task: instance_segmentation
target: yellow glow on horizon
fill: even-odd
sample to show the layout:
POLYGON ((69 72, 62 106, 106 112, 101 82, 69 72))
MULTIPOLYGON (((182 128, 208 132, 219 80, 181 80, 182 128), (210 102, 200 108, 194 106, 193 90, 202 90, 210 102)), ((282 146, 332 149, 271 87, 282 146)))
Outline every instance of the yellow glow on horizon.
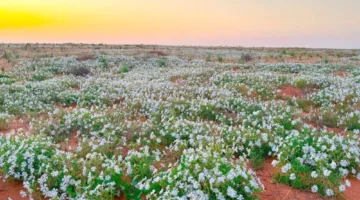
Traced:
POLYGON ((195 1, 185 0, 107 0, 100 1, 95 0, 0 0, 0 42, 92 42, 115 43, 190 44, 223 44, 238 45, 244 42, 256 42, 255 37, 260 45, 264 41, 271 43, 277 38, 287 37, 300 38, 324 36, 330 38, 336 37, 341 38, 353 38, 360 33, 360 27, 358 23, 360 16, 355 8, 360 5, 358 0, 346 0, 342 2, 335 0, 329 0, 327 5, 309 0, 296 0, 292 1, 276 0, 269 2, 265 0, 199 0, 195 1))
POLYGON ((35 13, 30 13, 22 11, 6 10, 1 10, 0 8, 0 19, 6 19, 4 20, 0 20, 0 29, 14 29, 23 28, 34 27, 38 27, 50 22, 49 18, 44 18, 43 16, 34 14, 35 13))

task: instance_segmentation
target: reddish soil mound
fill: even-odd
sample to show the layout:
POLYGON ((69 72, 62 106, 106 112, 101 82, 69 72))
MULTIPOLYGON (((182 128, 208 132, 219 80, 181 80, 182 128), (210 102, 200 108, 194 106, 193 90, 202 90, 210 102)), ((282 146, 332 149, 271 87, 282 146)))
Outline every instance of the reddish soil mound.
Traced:
POLYGON ((3 69, 6 71, 4 72, 10 71, 11 67, 12 69, 13 64, 9 63, 8 62, 6 59, 0 58, 0 70, 3 69))
POLYGON ((8 129, 5 131, 0 131, 0 134, 5 134, 9 133, 13 130, 18 131, 16 130, 22 129, 26 132, 28 132, 30 129, 30 127, 28 123, 22 122, 19 120, 15 120, 15 121, 8 124, 8 129))
POLYGON ((280 95, 282 98, 286 98, 288 97, 292 98, 293 97, 300 98, 304 96, 304 92, 301 89, 293 87, 294 86, 289 85, 285 85, 280 88, 280 95))
POLYGON ((317 57, 306 57, 302 56, 304 57, 284 57, 282 62, 281 60, 281 59, 266 57, 264 58, 264 62, 267 63, 278 63, 283 62, 292 63, 317 63, 321 62, 321 58, 317 57))
POLYGON ((180 86, 184 85, 185 84, 185 80, 180 76, 172 76, 170 79, 170 81, 174 83, 175 85, 180 86))
MULTIPOLYGON (((326 127, 326 130, 327 132, 332 133, 339 134, 345 136, 347 135, 347 133, 344 129, 340 128, 332 128, 326 127)), ((311 121, 306 121, 306 125, 307 124, 312 127, 316 128, 317 130, 324 129, 325 127, 322 126, 315 122, 311 121)))
POLYGON ((148 53, 152 55, 163 56, 167 56, 167 54, 161 51, 151 50, 153 51, 148 51, 148 53))
POLYGON ((345 77, 347 73, 346 71, 336 71, 338 72, 334 72, 333 75, 343 77, 345 77))
POLYGON ((27 191, 23 188, 22 183, 23 182, 8 181, 10 182, 2 182, 4 181, 0 179, 0 200, 6 200, 10 197, 11 198, 14 200, 29 199, 27 198, 22 198, 20 194, 20 190, 27 191))
POLYGON ((78 130, 74 130, 70 135, 69 140, 67 142, 63 143, 62 148, 62 150, 67 151, 71 151, 75 150, 78 146, 78 141, 76 137, 77 131, 78 130))
POLYGON ((301 200, 318 200, 322 199, 318 194, 314 194, 310 192, 298 190, 287 185, 283 184, 275 184, 271 182, 273 170, 273 166, 271 165, 272 159, 266 159, 263 168, 258 170, 254 170, 264 185, 265 189, 259 196, 261 200, 301 200))
POLYGON ((95 59, 95 55, 93 54, 83 54, 85 55, 81 55, 76 58, 76 60, 81 61, 94 60, 95 59))
POLYGON ((232 67, 232 71, 236 72, 237 71, 241 68, 237 67, 232 67))

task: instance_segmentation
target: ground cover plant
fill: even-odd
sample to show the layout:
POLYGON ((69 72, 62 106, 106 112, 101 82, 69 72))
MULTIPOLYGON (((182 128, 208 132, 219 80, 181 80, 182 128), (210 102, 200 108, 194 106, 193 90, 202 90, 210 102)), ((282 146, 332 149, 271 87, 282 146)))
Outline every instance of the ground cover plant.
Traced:
POLYGON ((360 122, 360 69, 359 52, 355 50, 232 48, 202 48, 194 47, 82 45, 66 44, 53 46, 49 45, 33 44, 30 49, 16 44, 0 47, 14 55, 11 59, 12 67, 5 68, 0 75, 0 174, 3 184, 20 184, 22 189, 16 192, 25 199, 234 199, 276 199, 277 193, 266 183, 261 170, 269 170, 272 184, 286 186, 287 190, 298 191, 310 198, 349 199, 357 197, 347 195, 347 191, 357 189, 360 176, 360 146, 359 142, 360 122), (33 48, 40 50, 33 53, 33 48))

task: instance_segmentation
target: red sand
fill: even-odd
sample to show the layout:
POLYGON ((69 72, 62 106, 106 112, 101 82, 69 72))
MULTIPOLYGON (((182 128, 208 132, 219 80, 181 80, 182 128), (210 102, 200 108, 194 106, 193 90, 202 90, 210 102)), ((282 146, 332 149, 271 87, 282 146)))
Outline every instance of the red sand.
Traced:
POLYGON ((292 98, 293 97, 300 98, 304 96, 304 92, 301 89, 293 87, 294 86, 289 85, 285 85, 280 88, 280 94, 282 98, 286 98, 288 97, 292 98))
POLYGON ((349 179, 351 183, 351 187, 347 188, 344 193, 343 197, 345 198, 343 199, 350 200, 359 200, 360 198, 360 181, 358 179, 352 178, 354 179, 349 179))
POLYGON ((22 122, 19 120, 15 120, 15 121, 8 124, 8 129, 4 131, 0 131, 0 134, 5 134, 9 133, 13 130, 16 131, 20 129, 22 129, 26 132, 28 132, 30 129, 30 127, 28 123, 22 122))
POLYGON ((0 200, 8 200, 9 197, 13 199, 14 200, 28 199, 28 196, 27 198, 23 198, 20 196, 20 192, 21 190, 26 191, 23 187, 22 184, 22 182, 9 181, 4 183, 3 180, 0 180, 0 200))
POLYGON ((71 132, 69 139, 69 141, 65 142, 62 144, 62 148, 61 149, 65 151, 74 151, 78 146, 78 141, 76 137, 77 133, 77 130, 73 130, 75 131, 71 132))
POLYGON ((167 56, 167 54, 161 51, 153 50, 152 51, 148 51, 148 53, 152 55, 163 56, 167 56))
POLYGON ((333 75, 340 76, 341 77, 345 77, 347 73, 346 71, 336 71, 338 72, 334 72, 333 75))
POLYGON ((2 58, 0 58, 0 70, 3 69, 4 69, 5 73, 6 72, 10 71, 13 65, 12 63, 8 63, 8 61, 6 59, 2 58))
MULTIPOLYGON (((321 58, 317 57, 313 57, 311 58, 306 56, 302 56, 300 60, 300 57, 283 57, 283 62, 292 63, 319 63, 321 62, 321 58)), ((279 63, 280 59, 276 58, 265 57, 263 62, 268 63, 279 63)))

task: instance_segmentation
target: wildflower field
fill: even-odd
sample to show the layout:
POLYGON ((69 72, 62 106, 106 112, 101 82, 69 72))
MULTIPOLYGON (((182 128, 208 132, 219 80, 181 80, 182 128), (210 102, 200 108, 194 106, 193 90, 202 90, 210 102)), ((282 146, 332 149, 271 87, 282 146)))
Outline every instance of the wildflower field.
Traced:
POLYGON ((0 199, 104 199, 323 199, 360 199, 360 146, 359 142, 360 124, 360 50, 235 48, 217 48, 129 45, 122 46, 73 44, 54 45, 28 44, 0 44, 0 177, 0 199))

